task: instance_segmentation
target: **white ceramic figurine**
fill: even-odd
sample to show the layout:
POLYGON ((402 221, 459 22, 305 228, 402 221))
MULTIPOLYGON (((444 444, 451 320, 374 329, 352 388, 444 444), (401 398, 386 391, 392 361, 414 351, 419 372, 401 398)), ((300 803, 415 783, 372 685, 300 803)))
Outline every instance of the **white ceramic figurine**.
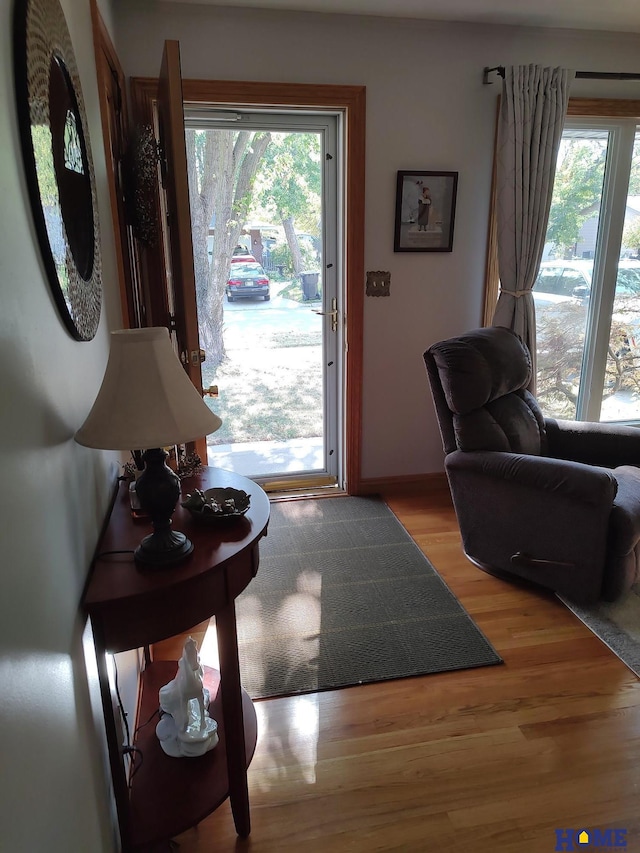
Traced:
POLYGON ((163 715, 156 727, 156 732, 164 752, 173 757, 193 757, 201 755, 216 746, 218 742, 217 723, 208 715, 209 692, 203 685, 203 670, 200 664, 196 642, 190 637, 186 640, 175 678, 159 690, 159 701, 163 715))

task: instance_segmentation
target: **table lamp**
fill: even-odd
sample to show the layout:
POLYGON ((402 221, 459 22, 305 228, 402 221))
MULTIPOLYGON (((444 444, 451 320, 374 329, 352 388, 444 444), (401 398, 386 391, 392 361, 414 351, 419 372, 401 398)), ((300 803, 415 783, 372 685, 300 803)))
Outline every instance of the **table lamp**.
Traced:
POLYGON ((92 448, 122 450, 142 450, 145 467, 135 486, 141 507, 152 519, 153 532, 142 540, 134 555, 137 562, 154 566, 167 566, 179 561, 192 552, 194 546, 185 535, 172 529, 171 519, 180 495, 180 479, 166 464, 168 453, 162 448, 195 440, 217 430, 223 422, 207 406, 185 372, 173 349, 167 327, 111 331, 111 345, 106 371, 95 402, 84 423, 74 436, 79 444, 92 448))

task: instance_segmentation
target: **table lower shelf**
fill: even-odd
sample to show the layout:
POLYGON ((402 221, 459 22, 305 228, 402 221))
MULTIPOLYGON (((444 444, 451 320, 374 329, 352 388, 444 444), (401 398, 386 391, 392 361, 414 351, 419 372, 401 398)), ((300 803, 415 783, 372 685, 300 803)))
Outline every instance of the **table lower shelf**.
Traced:
MULTIPOLYGON (((157 661, 147 666, 142 676, 141 695, 139 709, 139 728, 134 738, 134 744, 141 754, 136 754, 137 769, 132 777, 130 801, 130 826, 131 848, 136 849, 165 840, 170 839, 198 823, 217 808, 229 796, 226 748, 220 688, 220 676, 217 670, 204 666, 204 684, 212 697, 209 707, 209 714, 218 724, 219 743, 214 749, 202 756, 191 758, 174 758, 165 754, 155 733, 158 717, 153 715, 158 706, 159 689, 176 675, 177 663, 172 661, 157 661)), ((251 699, 243 689, 242 698, 246 752, 244 767, 248 767, 253 756, 257 740, 257 718, 251 699)))

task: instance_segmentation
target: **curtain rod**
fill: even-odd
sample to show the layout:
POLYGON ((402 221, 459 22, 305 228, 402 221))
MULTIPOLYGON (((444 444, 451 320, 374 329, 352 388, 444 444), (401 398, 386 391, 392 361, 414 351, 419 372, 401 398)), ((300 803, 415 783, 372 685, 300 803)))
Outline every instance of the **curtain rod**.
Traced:
MULTIPOLYGON (((612 72, 601 72, 575 71, 575 78, 590 79, 618 80, 635 81, 640 80, 640 73, 612 72)), ((497 66, 492 68, 485 67, 483 73, 483 85, 491 84, 494 82, 488 79, 488 75, 495 71, 500 77, 504 78, 505 74, 505 66, 497 66)))

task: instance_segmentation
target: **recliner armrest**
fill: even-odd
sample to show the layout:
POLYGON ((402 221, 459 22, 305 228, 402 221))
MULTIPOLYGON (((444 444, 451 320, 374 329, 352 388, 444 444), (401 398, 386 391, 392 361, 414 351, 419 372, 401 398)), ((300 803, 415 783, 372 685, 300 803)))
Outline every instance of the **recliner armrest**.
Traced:
POLYGON ((564 459, 491 451, 462 452, 454 450, 445 460, 447 471, 456 472, 470 471, 498 480, 509 482, 513 488, 524 487, 569 497, 582 504, 606 505, 611 506, 617 490, 617 482, 612 472, 607 468, 564 459))
POLYGON ((454 452, 445 456, 445 465, 465 552, 478 566, 511 576, 516 575, 557 591, 576 601, 595 601, 601 595, 609 525, 618 484, 613 472, 607 468, 553 458, 494 451, 454 452))
POLYGON ((616 424, 560 420, 545 418, 545 424, 549 457, 564 459, 611 468, 626 465, 640 466, 640 429, 616 424))

